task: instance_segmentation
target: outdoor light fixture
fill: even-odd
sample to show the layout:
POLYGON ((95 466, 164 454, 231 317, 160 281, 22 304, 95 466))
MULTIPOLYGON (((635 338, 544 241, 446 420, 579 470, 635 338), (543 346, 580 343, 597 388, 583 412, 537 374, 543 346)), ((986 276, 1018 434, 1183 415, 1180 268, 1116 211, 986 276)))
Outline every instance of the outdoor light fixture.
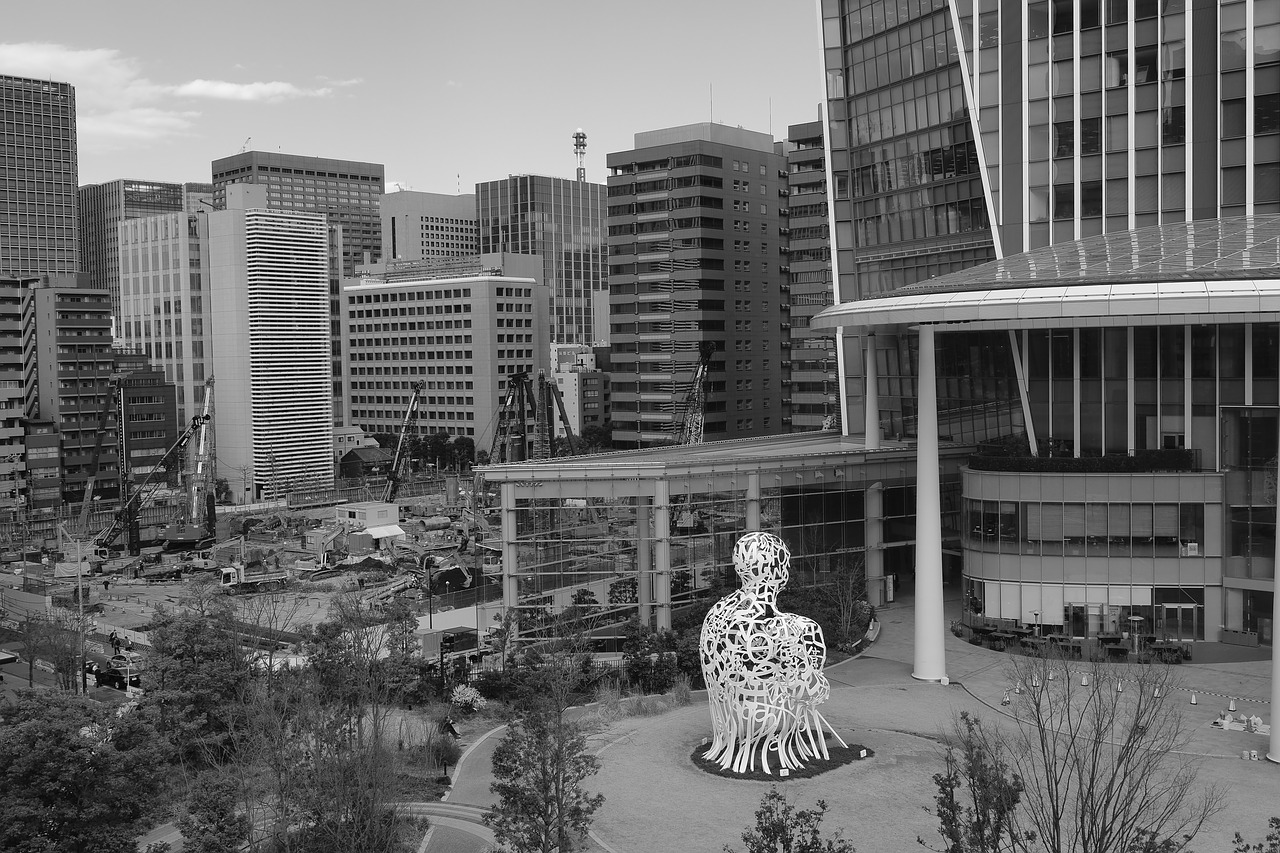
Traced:
POLYGON ((1048 673, 1048 680, 1050 681, 1054 681, 1056 676, 1054 671, 1050 670, 1048 673))
POLYGON ((1117 688, 1116 686, 1117 693, 1123 693, 1123 681, 1117 681, 1117 688))
POLYGON ((1237 711, 1237 706, 1235 698, 1231 698, 1229 704, 1228 709, 1231 713, 1237 711))
POLYGON ((1153 698, 1160 698, 1162 694, 1161 693, 1161 688, 1158 686, 1156 686, 1153 693, 1153 698))
POLYGON ((1190 705, 1197 705, 1198 701, 1196 693, 1192 692, 1190 700, 1190 705))
POLYGON ((1081 687, 1085 687, 1089 686, 1089 678, 1087 674, 1083 674, 1081 680, 1081 687))

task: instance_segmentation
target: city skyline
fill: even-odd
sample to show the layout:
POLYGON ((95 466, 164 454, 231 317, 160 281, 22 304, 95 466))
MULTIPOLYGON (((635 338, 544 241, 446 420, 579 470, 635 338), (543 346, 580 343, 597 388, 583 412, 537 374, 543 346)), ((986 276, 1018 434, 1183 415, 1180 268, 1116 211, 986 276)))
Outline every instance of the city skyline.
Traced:
POLYGON ((142 4, 126 15, 89 5, 56 19, 50 7, 14 9, 0 45, 0 73, 71 83, 77 90, 81 185, 125 178, 172 181, 207 180, 211 160, 250 150, 384 162, 388 191, 470 192, 475 184, 513 174, 574 175, 573 133, 580 127, 588 134, 587 179, 604 182, 606 154, 631 149, 635 132, 708 120, 781 136, 790 123, 815 119, 823 93, 816 8, 806 3, 784 14, 762 0, 677 5, 667 0, 645 6, 642 20, 623 16, 626 7, 556 0, 538 4, 463 4, 401 8, 364 35, 318 4, 307 7, 307 39, 285 36, 302 30, 294 8, 233 2, 193 30, 158 4, 142 4))

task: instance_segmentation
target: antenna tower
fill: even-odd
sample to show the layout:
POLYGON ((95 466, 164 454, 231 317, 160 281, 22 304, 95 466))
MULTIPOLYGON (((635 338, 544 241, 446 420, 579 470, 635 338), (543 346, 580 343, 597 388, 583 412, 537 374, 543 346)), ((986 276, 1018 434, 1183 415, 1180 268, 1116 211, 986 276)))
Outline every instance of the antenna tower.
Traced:
POLYGON ((586 140, 587 136, 580 127, 573 135, 574 143, 574 150, 578 165, 577 167, 576 180, 579 182, 584 182, 586 178, 585 160, 586 140))

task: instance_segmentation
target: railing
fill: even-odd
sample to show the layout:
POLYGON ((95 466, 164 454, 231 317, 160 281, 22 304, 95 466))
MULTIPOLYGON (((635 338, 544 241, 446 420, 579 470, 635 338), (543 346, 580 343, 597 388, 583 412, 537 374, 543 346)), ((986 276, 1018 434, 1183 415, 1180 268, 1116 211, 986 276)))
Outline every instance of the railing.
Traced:
POLYGON ((1199 451, 1179 449, 1163 449, 1137 452, 1133 455, 1114 455, 1079 457, 1044 457, 983 454, 972 454, 968 460, 969 469, 979 471, 1031 473, 1131 473, 1186 472, 1199 470, 1199 451))

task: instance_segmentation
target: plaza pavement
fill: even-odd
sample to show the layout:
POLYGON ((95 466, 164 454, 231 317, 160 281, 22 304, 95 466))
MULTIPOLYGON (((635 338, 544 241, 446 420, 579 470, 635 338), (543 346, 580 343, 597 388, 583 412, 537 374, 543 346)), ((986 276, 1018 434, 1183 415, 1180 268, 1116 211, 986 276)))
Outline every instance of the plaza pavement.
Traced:
MULTIPOLYGON (((926 812, 934 797, 933 774, 941 769, 938 736, 961 709, 995 721, 1009 712, 1000 703, 1010 682, 1007 672, 1010 655, 971 645, 946 633, 948 687, 912 680, 914 615, 910 599, 901 600, 879 612, 882 628, 878 641, 864 655, 827 668, 833 694, 822 712, 844 739, 873 748, 875 756, 812 778, 785 782, 786 796, 800 808, 811 808, 821 798, 829 804, 824 830, 841 829, 862 853, 894 853, 920 850, 917 835, 937 847, 936 820, 926 812)), ((703 773, 694 766, 689 755, 709 733, 710 717, 700 693, 691 706, 649 718, 625 718, 591 739, 602 768, 584 787, 607 797, 596 816, 588 849, 605 853, 648 853, 652 851, 720 851, 728 843, 741 850, 741 831, 754 825, 754 811, 771 783, 726 780, 703 773)), ((1200 758, 1200 780, 1221 785, 1228 791, 1228 808, 1196 838, 1195 851, 1228 851, 1235 830, 1259 841, 1265 834, 1267 817, 1280 814, 1280 764, 1240 760, 1241 750, 1267 751, 1266 736, 1213 729, 1208 724, 1235 697, 1238 711, 1270 721, 1270 660, 1245 660, 1232 662, 1181 664, 1175 672, 1183 685, 1174 696, 1192 736, 1187 751, 1200 758), (1195 690, 1200 704, 1189 705, 1190 691, 1195 690)), ((503 730, 481 734, 457 769, 448 803, 486 807, 493 801, 488 789, 492 751, 503 730)), ((453 822, 445 832, 423 839, 422 853, 468 853, 487 849, 480 837, 464 837, 465 822, 453 822)), ((947 601, 947 620, 959 617, 959 599, 947 601)), ((1233 657, 1232 648, 1216 648, 1212 658, 1233 657)))

